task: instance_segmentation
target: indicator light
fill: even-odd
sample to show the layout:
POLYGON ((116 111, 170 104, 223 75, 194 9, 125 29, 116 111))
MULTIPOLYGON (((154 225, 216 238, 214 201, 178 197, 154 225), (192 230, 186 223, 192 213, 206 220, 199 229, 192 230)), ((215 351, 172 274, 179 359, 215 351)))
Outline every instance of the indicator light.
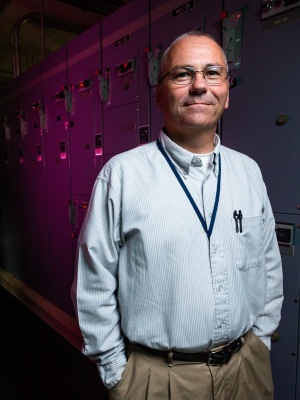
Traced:
POLYGON ((89 203, 89 202, 82 201, 81 205, 78 207, 83 210, 87 210, 89 203))
POLYGON ((91 87, 91 83, 90 78, 88 78, 84 80, 77 83, 76 87, 78 90, 80 92, 84 90, 90 89, 91 87))
POLYGON ((64 99, 65 95, 65 91, 64 90, 59 92, 58 92, 53 95, 52 98, 55 102, 58 102, 64 99))
POLYGON ((41 110, 41 106, 39 101, 38 101, 34 103, 29 107, 32 111, 39 111, 41 110))
POLYGON ((133 71, 133 68, 134 64, 132 60, 128 61, 126 61, 120 64, 116 67, 117 75, 119 76, 129 72, 133 71))
POLYGON ((15 117, 18 119, 23 120, 25 120, 25 116, 22 110, 17 110, 15 113, 15 117))

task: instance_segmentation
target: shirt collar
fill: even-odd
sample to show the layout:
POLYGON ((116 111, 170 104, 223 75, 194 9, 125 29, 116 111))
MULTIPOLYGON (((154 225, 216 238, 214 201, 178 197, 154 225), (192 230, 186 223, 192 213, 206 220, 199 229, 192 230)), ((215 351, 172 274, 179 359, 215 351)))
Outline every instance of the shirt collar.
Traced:
MULTIPOLYGON (((163 147, 168 154, 171 158, 176 166, 184 176, 188 175, 191 167, 195 166, 199 166, 200 164, 197 165, 197 161, 199 158, 193 153, 185 149, 178 145, 167 136, 163 130, 161 130, 159 139, 163 147)), ((214 173, 216 177, 218 174, 218 155, 220 151, 220 140, 219 135, 215 134, 214 142, 215 142, 213 154, 213 161, 212 161, 214 173)))

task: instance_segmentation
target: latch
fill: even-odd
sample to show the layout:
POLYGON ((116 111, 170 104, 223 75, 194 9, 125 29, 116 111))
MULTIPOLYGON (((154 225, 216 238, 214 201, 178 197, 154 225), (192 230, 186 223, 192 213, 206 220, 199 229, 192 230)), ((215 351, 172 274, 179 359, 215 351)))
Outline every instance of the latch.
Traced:
POLYGON ((159 63, 161 58, 162 52, 162 44, 152 51, 148 51, 148 73, 150 86, 156 86, 158 83, 158 77, 159 63))
POLYGON ((102 102, 106 102, 109 101, 109 81, 110 71, 108 68, 106 71, 106 77, 103 76, 102 71, 97 71, 98 76, 99 88, 100 98, 102 102))

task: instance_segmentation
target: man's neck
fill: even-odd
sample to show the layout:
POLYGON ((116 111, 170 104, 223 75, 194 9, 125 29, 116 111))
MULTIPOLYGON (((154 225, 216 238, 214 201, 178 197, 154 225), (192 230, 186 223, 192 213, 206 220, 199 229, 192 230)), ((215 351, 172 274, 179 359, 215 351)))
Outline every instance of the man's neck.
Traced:
POLYGON ((169 138, 178 145, 183 148, 193 153, 198 154, 204 154, 209 153, 213 151, 215 146, 215 132, 182 135, 182 134, 177 135, 172 133, 169 133, 165 127, 164 131, 169 138))

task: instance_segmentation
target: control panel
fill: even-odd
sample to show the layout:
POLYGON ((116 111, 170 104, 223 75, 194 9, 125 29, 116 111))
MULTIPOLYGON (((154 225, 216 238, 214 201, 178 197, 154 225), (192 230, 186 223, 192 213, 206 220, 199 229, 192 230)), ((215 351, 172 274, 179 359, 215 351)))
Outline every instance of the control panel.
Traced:
POLYGON ((262 0, 261 11, 261 19, 264 20, 285 12, 289 11, 298 7, 300 7, 300 1, 298 0, 262 0))
POLYGON ((276 223, 276 234, 279 247, 281 254, 292 256, 294 256, 295 226, 294 224, 282 223, 276 223))

